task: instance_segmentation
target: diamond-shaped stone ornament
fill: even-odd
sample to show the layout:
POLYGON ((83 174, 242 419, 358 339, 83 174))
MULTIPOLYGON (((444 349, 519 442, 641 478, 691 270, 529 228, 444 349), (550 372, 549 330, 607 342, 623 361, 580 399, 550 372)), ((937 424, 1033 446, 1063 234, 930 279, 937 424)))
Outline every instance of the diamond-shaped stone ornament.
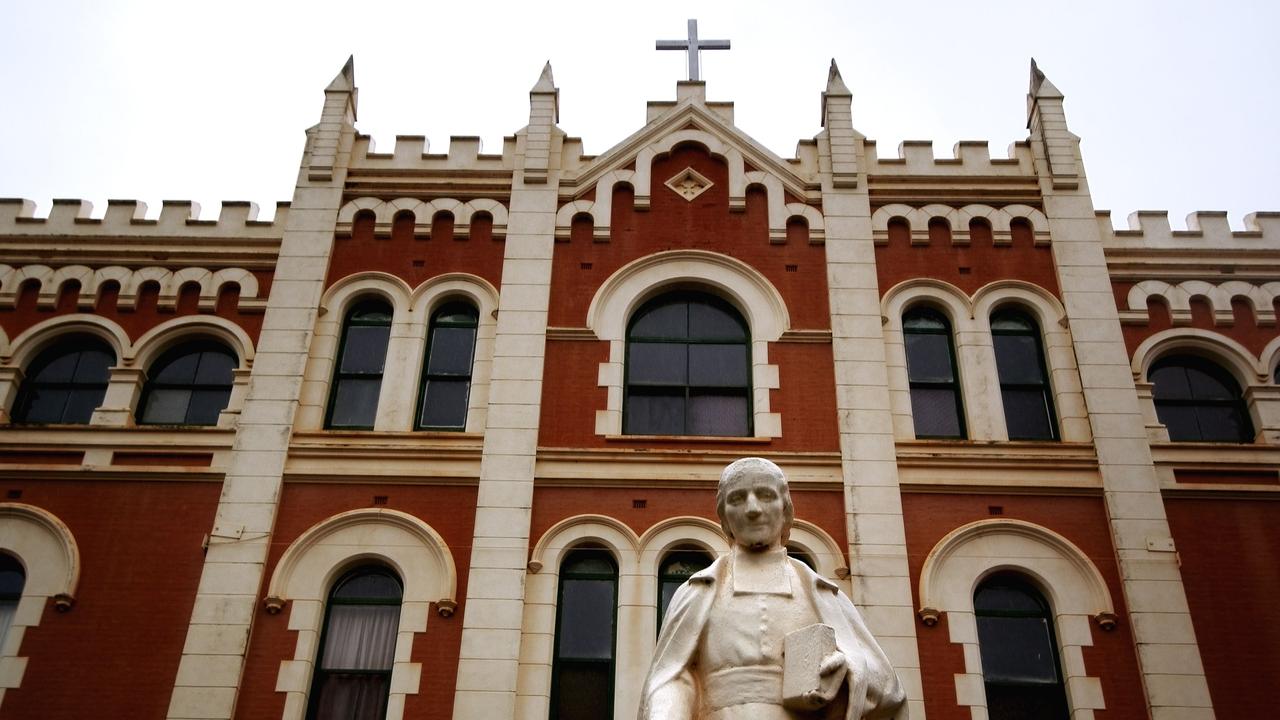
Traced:
POLYGON ((713 185, 711 181, 692 168, 688 167, 668 180, 664 184, 669 188, 688 201, 693 200, 713 185))

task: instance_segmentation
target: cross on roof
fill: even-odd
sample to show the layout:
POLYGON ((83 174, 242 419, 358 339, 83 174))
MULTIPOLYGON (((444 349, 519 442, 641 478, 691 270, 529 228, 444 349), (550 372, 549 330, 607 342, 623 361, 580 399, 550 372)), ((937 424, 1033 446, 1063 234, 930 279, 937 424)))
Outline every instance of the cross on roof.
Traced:
POLYGON ((688 40, 658 40, 656 44, 656 50, 686 50, 688 54, 688 65, 689 81, 700 81, 699 62, 699 50, 730 50, 730 40, 699 40, 697 32, 697 19, 688 19, 688 40))

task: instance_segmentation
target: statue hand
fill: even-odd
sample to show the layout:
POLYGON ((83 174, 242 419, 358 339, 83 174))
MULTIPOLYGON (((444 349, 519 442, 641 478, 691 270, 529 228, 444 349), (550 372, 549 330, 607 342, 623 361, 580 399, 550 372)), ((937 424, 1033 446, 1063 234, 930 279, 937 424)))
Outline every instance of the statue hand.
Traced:
POLYGON ((827 705, 835 698, 843 683, 847 670, 847 660, 844 654, 838 650, 825 657, 819 669, 820 679, 819 688, 809 693, 807 699, 810 705, 815 708, 827 705))

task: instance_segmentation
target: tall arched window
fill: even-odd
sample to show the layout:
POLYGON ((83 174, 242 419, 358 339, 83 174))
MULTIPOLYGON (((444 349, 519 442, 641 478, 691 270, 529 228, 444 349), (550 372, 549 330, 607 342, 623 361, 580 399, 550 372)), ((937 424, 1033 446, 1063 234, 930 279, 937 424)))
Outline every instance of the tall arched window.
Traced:
POLYGON ((13 422, 88 424, 95 409, 101 405, 109 382, 110 367, 116 362, 115 353, 102 341, 91 337, 82 336, 62 341, 38 355, 28 368, 12 413, 13 422))
POLYGON ((478 322, 478 312, 474 306, 464 302, 449 302, 433 313, 429 330, 416 424, 419 429, 451 429, 460 430, 465 428, 478 322))
POLYGON ((1225 369, 1202 357, 1187 355, 1174 355, 1159 359, 1148 372, 1148 378, 1153 384, 1153 398, 1159 420, 1167 427, 1171 441, 1231 442, 1245 443, 1254 441, 1254 430, 1239 385, 1225 369))
POLYGON ((0 648, 2 648, 13 622, 25 583, 25 571, 22 565, 14 558, 6 554, 0 554, 0 648))
POLYGON ((142 424, 215 425, 222 410, 226 408, 231 394, 237 360, 234 354, 219 342, 199 341, 181 345, 163 354, 150 368, 137 413, 138 422, 142 424))
POLYGON ((1002 573, 986 578, 975 591, 974 604, 989 720, 1068 720, 1068 710, 1057 653, 1052 612, 1042 594, 1018 575, 1002 573))
POLYGON ((1045 363, 1039 327, 1029 315, 1017 309, 1004 309, 993 314, 990 321, 993 344, 1008 435, 1010 440, 1055 440, 1059 436, 1053 405, 1052 392, 1045 363))
POLYGON ((626 399, 624 410, 624 432, 628 434, 667 435, 744 436, 752 433, 750 336, 746 322, 735 308, 719 298, 702 292, 680 292, 663 295, 645 304, 633 316, 627 330, 626 399))
POLYGON ((308 720, 376 720, 385 717, 399 624, 402 587, 400 580, 384 567, 370 566, 351 571, 337 582, 329 596, 320 644, 321 648, 314 672, 308 715, 308 720))
POLYGON ((966 434, 961 396, 950 323, 940 312, 927 307, 918 307, 908 311, 903 318, 903 328, 912 411, 916 436, 920 438, 964 438, 966 434))
POLYGON ((555 654, 552 672, 551 707, 550 717, 559 720, 594 720, 613 717, 615 634, 618 571, 613 559, 605 550, 584 549, 571 552, 562 563, 556 621, 555 654))
POLYGON ((372 429, 375 421, 391 326, 392 310, 386 302, 379 300, 367 300, 359 303, 349 311, 346 318, 333 379, 326 427, 352 429, 372 429))
POLYGON ((664 559, 659 569, 658 585, 659 583, 657 626, 660 631, 668 606, 675 592, 693 574, 706 568, 711 564, 712 558, 704 551, 692 549, 679 549, 668 554, 664 559))

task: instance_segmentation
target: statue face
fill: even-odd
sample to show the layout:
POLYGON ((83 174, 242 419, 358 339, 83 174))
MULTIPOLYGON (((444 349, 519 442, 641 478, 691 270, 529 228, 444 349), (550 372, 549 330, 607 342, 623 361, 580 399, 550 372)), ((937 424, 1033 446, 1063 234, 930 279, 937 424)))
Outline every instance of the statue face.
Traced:
POLYGON ((725 496, 724 519, 737 544, 751 550, 763 550, 779 544, 785 520, 785 510, 783 498, 783 481, 767 472, 746 472, 735 478, 725 496))

